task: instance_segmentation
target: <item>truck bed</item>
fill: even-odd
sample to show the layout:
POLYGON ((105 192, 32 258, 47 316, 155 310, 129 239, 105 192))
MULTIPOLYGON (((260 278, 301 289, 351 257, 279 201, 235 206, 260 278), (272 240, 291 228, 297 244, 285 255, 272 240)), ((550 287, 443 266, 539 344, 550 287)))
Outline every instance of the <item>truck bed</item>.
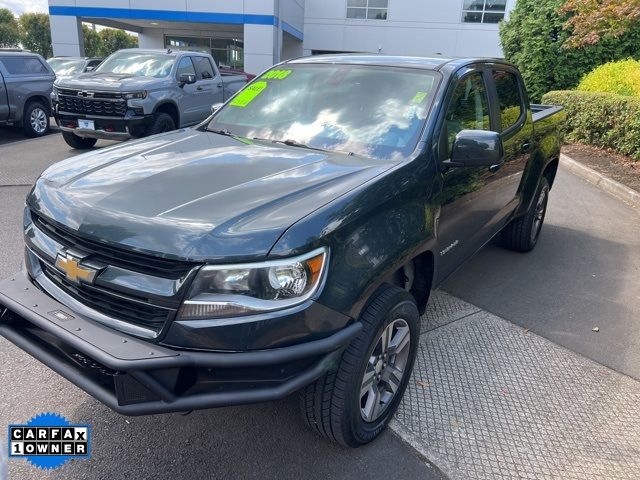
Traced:
POLYGON ((532 118, 534 123, 538 122, 547 118, 561 111, 565 107, 555 105, 531 104, 532 118))

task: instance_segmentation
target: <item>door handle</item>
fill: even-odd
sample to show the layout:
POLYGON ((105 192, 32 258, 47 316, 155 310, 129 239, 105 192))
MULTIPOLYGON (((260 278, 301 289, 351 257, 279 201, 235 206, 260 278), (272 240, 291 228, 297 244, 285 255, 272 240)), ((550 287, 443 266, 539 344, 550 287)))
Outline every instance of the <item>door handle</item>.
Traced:
POLYGON ((521 146, 521 151, 522 153, 526 153, 530 151, 532 146, 531 142, 529 141, 525 141, 521 146))
POLYGON ((217 88, 222 88, 223 86, 223 84, 222 83, 218 83, 217 86, 217 88))
POLYGON ((498 164, 494 165, 493 165, 489 167, 489 171, 492 173, 495 173, 502 167, 503 163, 498 164))
POLYGON ((200 91, 204 90, 203 87, 199 86, 195 89, 198 91, 200 91))

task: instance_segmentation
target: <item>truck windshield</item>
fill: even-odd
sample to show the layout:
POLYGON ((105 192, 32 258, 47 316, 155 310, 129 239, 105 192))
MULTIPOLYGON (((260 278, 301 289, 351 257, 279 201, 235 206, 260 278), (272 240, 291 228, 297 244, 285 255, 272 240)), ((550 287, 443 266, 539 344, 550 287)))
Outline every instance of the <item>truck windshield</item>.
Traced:
POLYGON ((410 154, 415 147, 430 106, 436 84, 436 73, 418 69, 360 65, 308 64, 285 64, 270 70, 243 89, 217 113, 208 125, 207 129, 252 139, 261 139, 320 149, 352 153, 375 158, 392 159, 410 154))
POLYGON ((51 67, 58 76, 71 75, 79 73, 83 71, 85 64, 85 60, 56 59, 52 59, 48 61, 51 67))
POLYGON ((176 57, 168 54, 122 51, 114 53, 96 68, 95 72, 122 74, 134 76, 165 77, 169 75, 176 57))

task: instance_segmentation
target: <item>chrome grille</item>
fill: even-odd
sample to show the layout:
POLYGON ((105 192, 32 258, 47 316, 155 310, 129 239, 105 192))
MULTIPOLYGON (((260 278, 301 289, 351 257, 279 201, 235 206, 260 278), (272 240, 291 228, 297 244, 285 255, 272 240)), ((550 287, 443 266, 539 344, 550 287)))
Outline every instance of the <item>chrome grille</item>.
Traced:
POLYGON ((175 317, 181 301, 181 289, 197 264, 159 258, 150 255, 140 254, 87 239, 36 214, 31 212, 32 225, 27 229, 26 235, 28 248, 37 259, 41 274, 63 293, 89 309, 109 318, 144 329, 152 336, 156 336, 162 331, 164 326, 175 317), (67 250, 83 252, 83 262, 87 262, 100 271, 94 284, 70 282, 64 273, 54 266, 57 254, 67 250), (145 292, 138 285, 136 289, 128 288, 100 279, 100 273, 114 268, 125 271, 127 275, 140 275, 140 279, 152 277, 154 282, 161 280, 171 286, 172 296, 158 296, 156 292, 145 292))

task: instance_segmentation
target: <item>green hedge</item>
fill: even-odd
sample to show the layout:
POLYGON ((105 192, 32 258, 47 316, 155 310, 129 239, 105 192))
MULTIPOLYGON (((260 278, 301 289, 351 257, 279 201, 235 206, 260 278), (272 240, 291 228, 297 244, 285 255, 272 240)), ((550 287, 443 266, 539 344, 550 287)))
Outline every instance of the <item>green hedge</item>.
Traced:
POLYGON ((615 94, 640 97, 640 61, 632 59, 606 63, 596 68, 582 79, 577 88, 579 91, 602 92, 614 93, 615 94))
POLYGON ((545 104, 555 104, 565 106, 567 117, 565 129, 565 140, 572 142, 581 143, 612 150, 635 159, 640 159, 640 98, 606 93, 575 91, 553 91, 544 95, 541 101, 545 104))

